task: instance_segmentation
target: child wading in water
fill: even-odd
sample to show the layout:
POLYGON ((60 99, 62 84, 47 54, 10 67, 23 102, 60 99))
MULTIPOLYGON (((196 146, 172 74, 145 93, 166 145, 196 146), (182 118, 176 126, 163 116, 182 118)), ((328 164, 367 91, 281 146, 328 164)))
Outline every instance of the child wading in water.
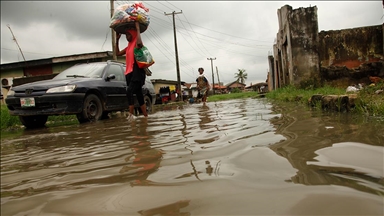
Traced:
POLYGON ((200 75, 199 76, 196 80, 197 84, 197 88, 199 92, 199 96, 202 98, 202 102, 206 103, 207 96, 210 89, 210 85, 207 79, 204 75, 204 70, 203 68, 199 68, 198 71, 200 75))

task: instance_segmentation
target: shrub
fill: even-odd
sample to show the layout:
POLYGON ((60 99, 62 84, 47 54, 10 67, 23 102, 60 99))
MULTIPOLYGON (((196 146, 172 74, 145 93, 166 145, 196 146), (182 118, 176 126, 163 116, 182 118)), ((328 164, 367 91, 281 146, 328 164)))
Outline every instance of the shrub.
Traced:
POLYGON ((7 105, 1 105, 1 130, 2 130, 13 127, 19 125, 21 125, 21 123, 18 117, 16 116, 12 116, 10 115, 7 107, 5 106, 7 105))
POLYGON ((241 93, 242 91, 242 90, 238 88, 235 88, 231 90, 231 93, 241 93))

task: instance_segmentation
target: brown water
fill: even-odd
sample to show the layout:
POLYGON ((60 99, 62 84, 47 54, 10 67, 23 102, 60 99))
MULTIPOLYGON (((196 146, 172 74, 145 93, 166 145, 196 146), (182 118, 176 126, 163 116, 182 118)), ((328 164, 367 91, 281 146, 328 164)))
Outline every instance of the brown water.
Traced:
POLYGON ((304 107, 288 105, 273 106, 262 99, 243 99, 190 105, 154 112, 148 119, 140 118, 129 124, 123 116, 116 115, 110 119, 88 124, 54 127, 38 130, 26 130, 18 137, 1 140, 1 215, 316 215, 384 215, 384 209, 384 170, 384 123, 374 119, 360 118, 346 114, 333 114, 310 111, 304 107))

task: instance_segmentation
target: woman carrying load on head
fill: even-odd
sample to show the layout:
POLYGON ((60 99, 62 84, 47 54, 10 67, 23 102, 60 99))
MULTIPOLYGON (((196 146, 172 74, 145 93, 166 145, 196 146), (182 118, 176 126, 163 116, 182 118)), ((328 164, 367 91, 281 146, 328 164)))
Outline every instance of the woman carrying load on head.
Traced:
POLYGON ((145 103, 144 102, 144 98, 142 90, 142 86, 145 84, 146 74, 143 68, 139 68, 134 56, 134 48, 142 48, 143 44, 141 39, 139 22, 135 20, 135 25, 136 29, 128 29, 126 32, 126 38, 128 42, 128 46, 122 50, 119 49, 119 41, 121 34, 117 32, 116 39, 116 55, 121 56, 126 55, 126 68, 125 75, 128 88, 127 89, 127 95, 129 107, 129 113, 128 120, 134 120, 134 99, 133 95, 136 94, 137 100, 140 106, 140 108, 144 116, 146 117, 148 116, 145 103))

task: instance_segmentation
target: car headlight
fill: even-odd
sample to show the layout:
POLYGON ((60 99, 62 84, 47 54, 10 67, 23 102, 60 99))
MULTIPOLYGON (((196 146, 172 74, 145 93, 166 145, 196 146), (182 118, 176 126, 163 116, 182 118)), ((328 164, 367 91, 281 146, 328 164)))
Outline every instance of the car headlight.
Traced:
POLYGON ((64 86, 56 87, 48 89, 46 93, 57 93, 72 92, 76 87, 76 85, 68 85, 64 86))

